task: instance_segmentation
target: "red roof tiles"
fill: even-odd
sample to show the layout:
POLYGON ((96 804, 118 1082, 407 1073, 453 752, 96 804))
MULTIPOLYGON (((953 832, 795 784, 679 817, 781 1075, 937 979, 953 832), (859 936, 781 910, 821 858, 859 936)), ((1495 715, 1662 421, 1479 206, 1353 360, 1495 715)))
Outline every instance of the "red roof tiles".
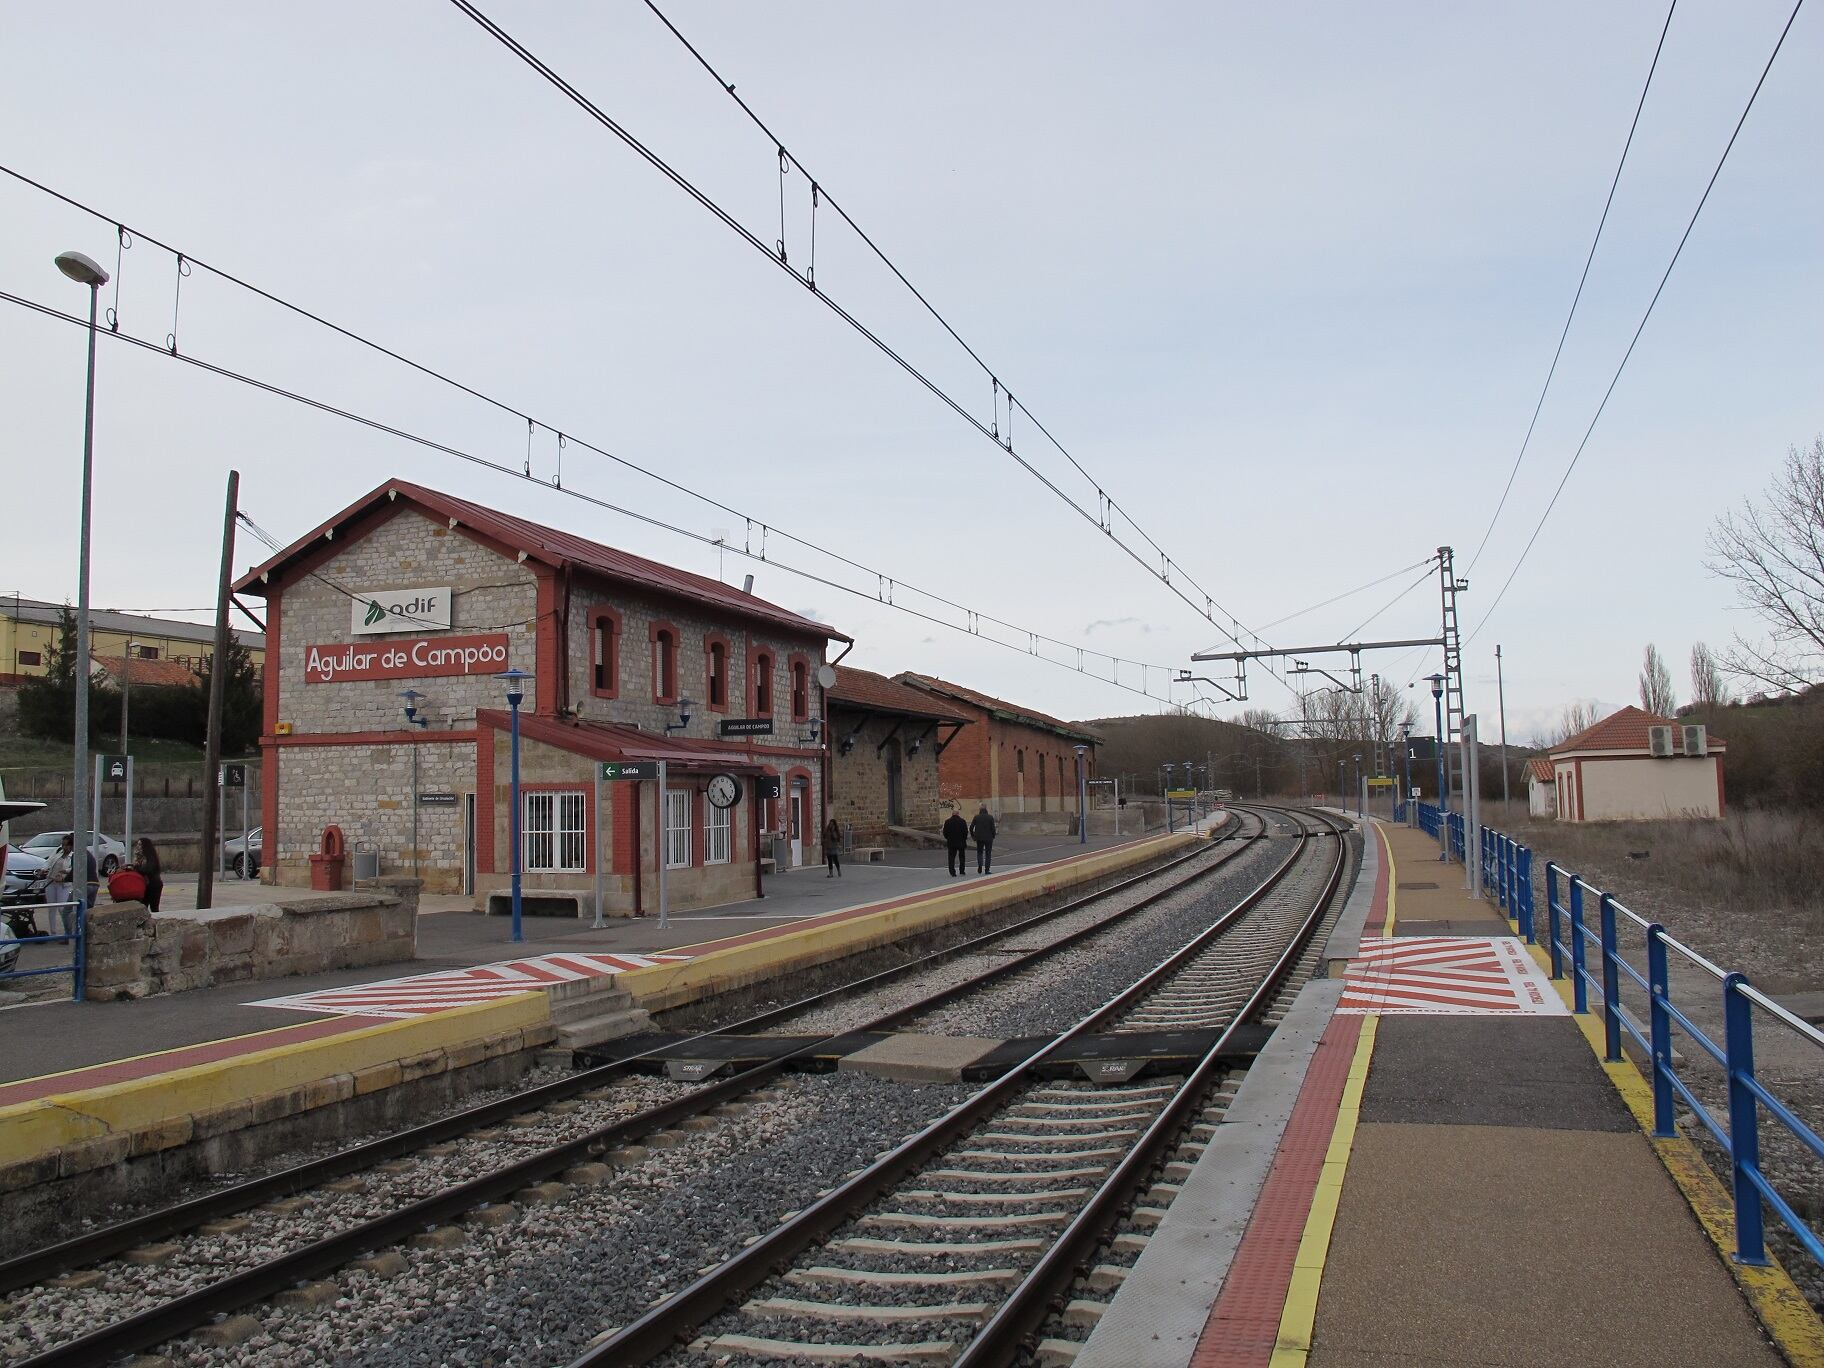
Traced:
POLYGON ((938 678, 910 672, 903 672, 894 679, 914 688, 969 704, 1004 718, 1040 728, 1094 744, 1102 744, 1103 737, 1079 725, 1062 721, 1014 703, 1008 702, 938 678))
POLYGON ((188 664, 178 660, 92 656, 93 664, 107 673, 111 681, 118 686, 124 674, 131 686, 181 686, 196 683, 199 677, 188 664))
POLYGON ((845 634, 720 582, 396 478, 380 486, 236 581, 236 590, 264 594, 267 583, 332 530, 364 514, 395 496, 524 552, 528 558, 555 568, 577 567, 609 578, 718 608, 740 617, 761 620, 825 640, 851 641, 845 634))
POLYGON ((967 718, 936 703, 932 695, 876 673, 851 667, 838 666, 837 683, 827 692, 831 705, 949 722, 966 723, 967 718))
MULTIPOLYGON (((1554 755, 1576 751, 1647 750, 1649 746, 1648 728, 1662 725, 1676 728, 1685 725, 1676 719, 1654 715, 1634 705, 1628 705, 1581 732, 1552 747, 1550 753, 1554 755)), ((1716 749, 1725 749, 1725 744, 1716 735, 1710 734, 1707 739, 1708 745, 1716 749)))
POLYGON ((1531 757, 1527 762, 1528 773, 1533 778, 1548 784, 1554 782, 1554 768, 1550 760, 1544 757, 1531 757))

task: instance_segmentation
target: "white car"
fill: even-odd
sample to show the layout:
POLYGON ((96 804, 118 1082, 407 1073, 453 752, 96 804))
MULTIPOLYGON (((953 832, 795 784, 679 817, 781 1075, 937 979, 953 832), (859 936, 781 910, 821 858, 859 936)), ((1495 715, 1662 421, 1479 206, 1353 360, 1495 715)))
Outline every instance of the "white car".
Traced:
MULTIPOLYGON (((97 863, 100 877, 104 880, 125 865, 128 860, 128 851, 121 841, 98 832, 92 837, 91 850, 97 863)), ((48 862, 55 857, 63 840, 72 835, 70 830, 40 832, 20 843, 16 848, 43 859, 48 862)))

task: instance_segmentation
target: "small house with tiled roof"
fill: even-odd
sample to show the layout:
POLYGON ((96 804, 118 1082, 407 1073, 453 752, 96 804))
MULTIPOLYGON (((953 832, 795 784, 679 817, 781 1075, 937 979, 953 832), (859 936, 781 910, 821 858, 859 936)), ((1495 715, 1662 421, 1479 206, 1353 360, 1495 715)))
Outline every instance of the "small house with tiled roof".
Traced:
POLYGON ((1661 717, 1630 704, 1549 750, 1557 819, 1570 822, 1696 818, 1719 819, 1724 811, 1723 759, 1727 745, 1702 725, 1661 717))
POLYGON ((935 834, 942 824, 939 771, 942 756, 969 721, 959 709, 930 694, 871 671, 841 665, 828 695, 831 755, 830 809, 848 837, 860 845, 893 845, 892 827, 914 828, 935 834))
POLYGON ((1073 830, 1078 805, 1077 758, 1081 746, 1086 780, 1094 776, 1095 753, 1102 736, 1085 727, 936 677, 907 672, 894 677, 900 683, 943 702, 973 723, 939 757, 940 800, 946 808, 954 804, 969 813, 984 803, 995 816, 1027 830, 1073 830))
POLYGON ((820 863, 828 777, 823 729, 826 648, 850 639, 825 625, 722 582, 396 478, 367 493, 237 580, 236 593, 266 599, 262 800, 268 880, 302 884, 326 827, 337 825, 350 848, 374 852, 382 876, 417 875, 431 891, 472 892, 480 902, 509 884, 514 861, 511 718, 502 671, 521 670, 519 846, 525 886, 539 911, 587 911, 599 893, 610 915, 657 911, 661 864, 670 908, 702 907, 754 897, 765 869, 820 863), (603 778, 603 761, 637 766, 634 779, 603 778), (664 761, 665 785, 649 777, 664 761))
POLYGON ((1529 759, 1526 763, 1529 815, 1535 818, 1551 818, 1556 816, 1556 788, 1552 763, 1547 757, 1537 756, 1529 759))

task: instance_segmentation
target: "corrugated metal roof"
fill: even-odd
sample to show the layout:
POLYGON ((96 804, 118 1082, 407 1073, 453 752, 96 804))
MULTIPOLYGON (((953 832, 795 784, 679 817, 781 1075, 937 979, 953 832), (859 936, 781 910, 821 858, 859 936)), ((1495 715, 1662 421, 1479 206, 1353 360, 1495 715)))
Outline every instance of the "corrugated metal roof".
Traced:
MULTIPOLYGON (((698 772, 709 770, 744 773, 756 772, 762 767, 719 745, 648 731, 629 725, 573 720, 555 720, 522 711, 520 718, 522 735, 595 760, 662 761, 698 772)), ((503 731, 510 727, 510 716, 505 709, 478 709, 476 716, 479 725, 503 731)), ((820 753, 808 748, 803 763, 813 763, 820 753)))
POLYGON ((821 639, 851 641, 843 633, 723 583, 413 483, 395 479, 380 486, 237 581, 236 590, 263 594, 269 578, 281 573, 288 563, 316 545, 328 532, 361 515, 395 494, 445 519, 454 518, 460 524, 506 544, 553 568, 576 567, 611 579, 711 606, 741 617, 764 621, 821 639))
POLYGON ((832 707, 847 707, 948 722, 967 723, 967 718, 936 703, 930 693, 915 689, 879 674, 851 667, 838 666, 837 681, 827 694, 832 707))
MULTIPOLYGON (((160 637, 212 645, 215 631, 213 623, 198 623, 91 607, 90 614, 91 631, 139 635, 147 638, 160 637)), ((54 626, 60 623, 64 604, 12 596, 0 597, 0 617, 10 617, 17 621, 54 626)), ((262 633, 230 627, 234 636, 243 645, 257 649, 264 649, 265 639, 262 633)))
POLYGON ((1077 724, 1066 722, 1014 703, 999 699, 939 678, 910 672, 901 672, 895 679, 914 688, 967 703, 1005 718, 1095 744, 1102 744, 1103 737, 1077 724))

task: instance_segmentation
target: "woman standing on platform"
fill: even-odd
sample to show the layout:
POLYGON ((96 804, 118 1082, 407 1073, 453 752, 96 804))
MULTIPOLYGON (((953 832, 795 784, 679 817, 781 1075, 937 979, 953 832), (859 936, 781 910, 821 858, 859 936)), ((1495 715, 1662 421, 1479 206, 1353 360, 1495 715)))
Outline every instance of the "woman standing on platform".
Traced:
POLYGON ((842 873, 840 853, 841 831, 836 818, 832 816, 827 822, 823 832, 823 843, 826 856, 826 877, 840 877, 842 873))
POLYGON ((132 868, 141 874, 145 882, 145 892, 141 901, 154 914, 158 913, 162 889, 161 862, 153 842, 141 836, 134 841, 132 868))

